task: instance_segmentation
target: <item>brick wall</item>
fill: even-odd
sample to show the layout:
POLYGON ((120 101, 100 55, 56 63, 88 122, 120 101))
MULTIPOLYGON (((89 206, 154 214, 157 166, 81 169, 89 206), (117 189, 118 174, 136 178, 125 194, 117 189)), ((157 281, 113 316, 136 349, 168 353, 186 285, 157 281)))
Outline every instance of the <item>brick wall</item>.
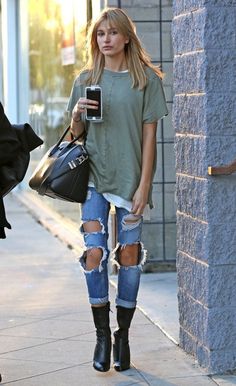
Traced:
POLYGON ((236 0, 173 0, 174 15, 172 31, 174 50, 174 99, 173 122, 176 133, 175 145, 177 182, 176 188, 177 208, 177 265, 179 289, 180 337, 180 346, 196 357, 199 363, 211 372, 222 372, 236 368, 236 175, 209 177, 207 171, 208 166, 215 166, 229 163, 236 159, 236 35, 236 0))

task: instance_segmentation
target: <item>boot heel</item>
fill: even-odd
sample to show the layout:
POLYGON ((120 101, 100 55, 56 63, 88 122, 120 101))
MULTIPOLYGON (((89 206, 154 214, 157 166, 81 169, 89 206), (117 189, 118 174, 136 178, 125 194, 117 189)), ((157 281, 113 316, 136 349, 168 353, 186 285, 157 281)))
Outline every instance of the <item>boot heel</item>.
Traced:
POLYGON ((111 338, 109 334, 108 336, 102 335, 104 336, 97 337, 97 342, 95 348, 93 360, 93 365, 94 369, 101 372, 105 372, 109 371, 110 367, 111 346, 111 338))
POLYGON ((127 338, 128 337, 122 337, 119 333, 119 331, 118 331, 114 333, 113 356, 114 364, 114 369, 119 372, 119 371, 123 371, 129 369, 130 367, 130 351, 129 344, 127 338))

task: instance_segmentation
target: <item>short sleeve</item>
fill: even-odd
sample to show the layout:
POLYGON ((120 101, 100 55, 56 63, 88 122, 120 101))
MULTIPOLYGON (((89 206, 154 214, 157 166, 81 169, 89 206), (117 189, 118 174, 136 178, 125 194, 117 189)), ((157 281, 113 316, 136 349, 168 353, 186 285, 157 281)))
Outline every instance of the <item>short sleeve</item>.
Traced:
POLYGON ((143 119, 143 123, 151 123, 157 121, 168 114, 168 110, 167 107, 164 93, 161 79, 155 74, 152 74, 149 78, 144 94, 143 119))
POLYGON ((80 97, 85 96, 83 95, 84 91, 84 87, 81 82, 80 76, 78 76, 75 80, 73 84, 67 107, 67 111, 71 114, 74 107, 80 97))

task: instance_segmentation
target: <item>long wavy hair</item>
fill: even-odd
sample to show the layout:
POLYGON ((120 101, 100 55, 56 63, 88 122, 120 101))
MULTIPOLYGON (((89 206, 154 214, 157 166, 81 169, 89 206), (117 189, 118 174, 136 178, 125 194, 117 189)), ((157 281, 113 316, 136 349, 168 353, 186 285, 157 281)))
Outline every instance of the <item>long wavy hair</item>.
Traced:
POLYGON ((150 57, 142 46, 140 41, 136 34, 136 28, 134 24, 124 11, 118 8, 106 8, 94 22, 90 26, 88 32, 88 59, 87 63, 81 72, 85 71, 88 72, 86 80, 86 84, 98 84, 104 68, 105 62, 104 56, 100 51, 97 42, 97 30, 102 21, 107 21, 110 26, 117 29, 121 34, 129 39, 129 41, 125 46, 125 53, 128 70, 130 73, 132 80, 132 87, 136 87, 141 90, 147 85, 147 76, 145 71, 145 67, 150 67, 160 78, 164 77, 162 71, 151 63, 150 57))

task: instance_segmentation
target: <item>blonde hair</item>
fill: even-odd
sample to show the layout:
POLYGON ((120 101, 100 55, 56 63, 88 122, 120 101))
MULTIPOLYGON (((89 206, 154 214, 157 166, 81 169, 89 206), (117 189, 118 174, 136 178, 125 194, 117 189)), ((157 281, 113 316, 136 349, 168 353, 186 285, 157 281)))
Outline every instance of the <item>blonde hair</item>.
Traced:
POLYGON ((152 64, 150 57, 141 45, 140 41, 136 34, 136 29, 134 24, 124 11, 118 8, 106 8, 94 22, 90 26, 88 34, 88 61, 82 71, 88 71, 88 75, 86 81, 87 84, 98 84, 104 68, 105 62, 103 54, 100 51, 97 42, 97 30, 102 21, 107 21, 113 27, 117 28, 121 34, 129 39, 129 41, 125 46, 125 52, 128 70, 129 70, 132 80, 132 87, 137 87, 141 90, 147 85, 147 76, 145 71, 145 67, 150 67, 161 78, 164 76, 160 69, 152 64))

